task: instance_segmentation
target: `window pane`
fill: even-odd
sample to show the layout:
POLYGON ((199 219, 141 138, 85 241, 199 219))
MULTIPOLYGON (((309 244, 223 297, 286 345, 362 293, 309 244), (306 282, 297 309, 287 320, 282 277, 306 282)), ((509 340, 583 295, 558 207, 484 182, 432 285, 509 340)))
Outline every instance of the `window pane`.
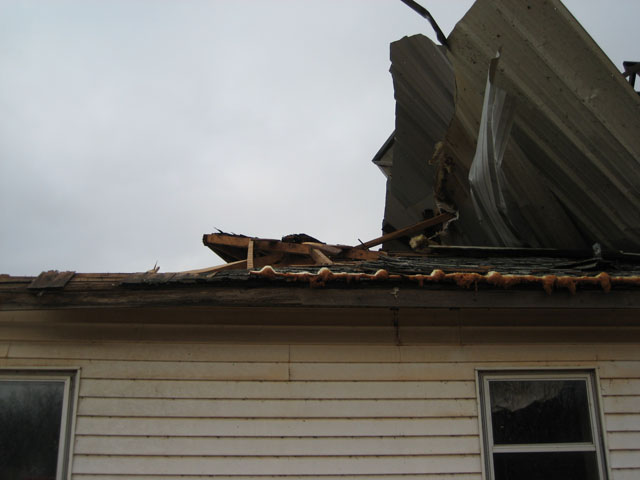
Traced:
POLYGON ((558 453, 543 452, 539 453, 494 453, 494 462, 495 480, 599 480, 596 452, 564 452, 558 453))
POLYGON ((64 388, 64 382, 46 381, 0 381, 0 478, 23 480, 36 478, 40 480, 55 479, 56 474, 64 388))
POLYGON ((493 436, 494 444, 522 444, 584 442, 592 442, 592 437, 589 412, 586 381, 582 380, 532 380, 528 381, 489 381, 493 436))

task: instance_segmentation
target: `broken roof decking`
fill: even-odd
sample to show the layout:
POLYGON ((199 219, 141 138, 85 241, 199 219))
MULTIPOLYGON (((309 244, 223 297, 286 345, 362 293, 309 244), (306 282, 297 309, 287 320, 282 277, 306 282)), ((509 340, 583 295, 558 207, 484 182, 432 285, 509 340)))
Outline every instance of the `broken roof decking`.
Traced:
POLYGON ((528 233, 516 230, 521 245, 567 248, 584 248, 597 240, 609 248, 638 250, 640 240, 640 98, 560 2, 522 2, 514 0, 478 0, 450 34, 447 56, 455 76, 455 110, 445 135, 439 138, 445 143, 432 165, 427 164, 434 153, 433 144, 441 127, 425 121, 424 105, 443 104, 442 88, 431 91, 410 86, 438 83, 443 75, 437 62, 423 62, 417 67, 409 67, 413 58, 428 59, 441 49, 425 39, 406 38, 392 45, 392 70, 397 101, 396 140, 393 145, 391 175, 388 185, 385 223, 390 230, 421 219, 420 209, 436 209, 436 202, 446 203, 460 213, 460 218, 451 224, 445 243, 489 245, 492 241, 476 218, 469 195, 468 174, 476 149, 489 63, 502 50, 494 82, 515 101, 515 116, 502 167, 517 203, 517 214, 529 227, 528 233), (404 199, 396 192, 418 190, 413 181, 406 183, 401 172, 414 169, 429 172, 419 199, 404 199), (428 130, 427 137, 415 133, 428 130))
POLYGON ((266 267, 254 270, 237 269, 202 272, 83 274, 44 272, 40 277, 12 277, 0 274, 0 310, 155 307, 238 306, 326 307, 337 308, 399 307, 422 308, 515 308, 640 309, 640 263, 635 255, 619 255, 615 258, 564 257, 552 256, 563 252, 539 251, 520 251, 518 256, 501 256, 499 250, 476 249, 466 252, 448 251, 425 256, 381 256, 378 260, 341 262, 325 267, 304 266, 266 267), (65 282, 56 281, 64 276, 65 282))

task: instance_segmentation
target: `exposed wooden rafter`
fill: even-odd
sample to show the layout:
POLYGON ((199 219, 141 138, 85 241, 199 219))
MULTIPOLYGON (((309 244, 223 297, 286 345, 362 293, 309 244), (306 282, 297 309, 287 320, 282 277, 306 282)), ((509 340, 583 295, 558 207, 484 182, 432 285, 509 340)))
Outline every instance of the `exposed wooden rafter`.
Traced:
MULTIPOLYGON (((357 246, 339 245, 330 245, 315 241, 299 241, 312 238, 304 235, 289 235, 282 240, 254 238, 246 236, 222 233, 204 234, 203 243, 227 262, 226 268, 247 269, 255 269, 267 265, 280 266, 303 265, 329 265, 341 261, 358 261, 377 260, 382 255, 387 255, 382 251, 370 251, 369 248, 379 245, 388 240, 414 234, 432 226, 444 223, 452 219, 455 215, 444 213, 416 224, 382 236, 357 246)), ((207 270, 216 271, 217 267, 213 267, 207 270)))

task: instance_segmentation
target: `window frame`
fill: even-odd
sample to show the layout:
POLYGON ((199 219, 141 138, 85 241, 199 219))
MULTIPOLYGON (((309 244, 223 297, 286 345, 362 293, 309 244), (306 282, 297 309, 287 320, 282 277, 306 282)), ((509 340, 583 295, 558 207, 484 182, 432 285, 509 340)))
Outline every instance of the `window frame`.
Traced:
POLYGON ((56 480, 71 480, 71 461, 73 453, 73 449, 79 388, 80 368, 46 368, 0 368, 0 382, 6 381, 17 382, 15 381, 34 382, 40 381, 49 382, 59 382, 64 384, 62 408, 60 422, 60 433, 58 447, 58 455, 56 469, 56 480))
POLYGON ((578 368, 574 369, 570 368, 556 369, 525 368, 519 369, 476 369, 476 378, 477 396, 479 417, 483 478, 487 480, 495 480, 494 465, 494 453, 534 453, 595 452, 599 475, 599 480, 606 480, 610 479, 609 464, 603 426, 603 413, 601 407, 600 389, 595 369, 578 368), (493 441, 493 432, 491 412, 489 382, 493 380, 505 381, 556 380, 576 380, 585 382, 591 427, 592 442, 528 444, 495 445, 493 441))

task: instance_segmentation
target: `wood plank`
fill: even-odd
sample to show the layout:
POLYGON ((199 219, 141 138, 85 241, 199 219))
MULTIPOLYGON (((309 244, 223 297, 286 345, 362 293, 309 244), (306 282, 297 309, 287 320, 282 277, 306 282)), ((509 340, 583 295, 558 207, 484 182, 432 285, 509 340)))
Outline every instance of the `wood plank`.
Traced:
POLYGON ((334 263, 320 250, 316 248, 312 248, 310 253, 311 257, 317 265, 330 265, 334 263))
POLYGON ((443 213, 433 217, 422 221, 410 226, 406 227, 400 229, 377 238, 363 243, 353 248, 356 249, 367 249, 395 239, 400 237, 412 235, 432 226, 438 225, 456 217, 449 213, 443 213))
POLYGON ((395 418, 468 417, 477 416, 476 399, 418 399, 406 400, 402 399, 376 400, 300 400, 288 399, 268 400, 164 399, 89 398, 85 397, 79 402, 78 415, 90 416, 152 417, 173 418, 179 417, 254 418, 395 418))
POLYGON ((246 268, 249 269, 253 269, 254 267, 254 243, 253 239, 251 239, 248 244, 247 249, 247 253, 246 268))
POLYGON ((329 245, 321 243, 315 242, 303 242, 303 244, 311 246, 314 250, 318 250, 328 255, 335 256, 340 254, 344 250, 337 246, 333 245, 329 245))
MULTIPOLYGON (((30 309, 57 309, 86 307, 119 307, 218 306, 240 306, 337 307, 360 308, 383 307, 424 309, 429 308, 448 308, 465 309, 488 308, 517 308, 520 315, 512 317, 512 322, 521 317, 542 320, 550 323, 552 319, 544 314, 544 309, 580 309, 580 316, 557 314, 555 320, 561 324, 571 323, 580 324, 590 317, 596 318, 601 325, 618 325, 623 321, 639 323, 640 297, 634 289, 614 289, 607 294, 598 290, 579 290, 574 296, 563 290, 548 296, 542 288, 522 290, 482 287, 482 295, 450 284, 427 286, 420 288, 417 283, 403 287, 401 295, 390 295, 390 288, 378 285, 358 290, 356 295, 351 288, 300 289, 266 285, 258 289, 247 290, 244 286, 229 286, 214 288, 210 285, 190 285, 188 289, 181 285, 159 289, 124 289, 113 283, 94 288, 89 284, 71 282, 64 290, 64 296, 49 291, 39 298, 27 292, 0 293, 0 309, 9 312, 30 309)), ((351 250, 366 255, 378 255, 379 252, 351 250)))
POLYGON ((142 455, 199 456, 224 455, 236 455, 240 452, 248 456, 323 456, 366 455, 395 455, 474 454, 479 455, 480 451, 478 436, 400 437, 361 437, 356 439, 340 437, 325 437, 319 438, 303 437, 275 438, 263 437, 161 437, 117 436, 106 437, 98 436, 76 436, 74 452, 78 454, 137 456, 142 455))
POLYGON ((479 455, 440 456, 436 455, 396 457, 392 456, 336 457, 176 457, 151 456, 143 457, 74 455, 73 473, 117 473, 133 475, 146 474, 176 475, 188 471, 192 474, 206 474, 212 472, 225 475, 302 475, 308 472, 322 472, 338 474, 365 474, 374 475, 384 473, 407 473, 414 474, 426 472, 435 473, 478 473, 481 469, 479 455))
POLYGON ((257 250, 273 252, 281 252, 309 256, 312 248, 308 245, 274 240, 258 239, 254 239, 255 247, 257 250))
POLYGON ((378 260, 381 256, 386 255, 386 252, 378 251, 371 251, 355 248, 350 248, 352 249, 344 250, 338 257, 342 259, 363 260, 378 260))
POLYGON ((226 246, 242 248, 247 248, 248 244, 251 239, 250 237, 242 236, 231 235, 220 233, 216 234, 208 234, 203 236, 203 241, 205 245, 210 246, 226 246))
POLYGON ((199 269, 177 272, 183 274, 188 273, 192 274, 213 273, 219 271, 235 269, 240 269, 247 268, 247 260, 236 260, 238 261, 230 262, 225 264, 199 269))
POLYGON ((251 242, 253 242, 255 251, 281 252, 302 255, 309 255, 312 247, 308 245, 289 242, 283 242, 279 240, 271 239, 265 239, 235 236, 223 234, 210 234, 204 236, 206 246, 227 246, 248 249, 251 242))
POLYGON ((373 421, 366 419, 224 419, 198 418, 127 418, 91 417, 77 416, 76 435, 98 435, 105 436, 114 435, 192 437, 232 436, 243 437, 262 437, 283 436, 307 437, 340 436, 350 437, 393 436, 437 436, 478 435, 478 418, 422 418, 380 419, 373 421))
POLYGON ((80 384, 80 397, 148 398, 170 398, 213 399, 217 398, 294 399, 377 399, 397 398, 416 399, 441 398, 476 399, 475 381, 384 382, 367 382, 357 381, 335 382, 326 381, 320 382, 284 382, 220 381, 160 380, 126 380, 92 379, 83 378, 80 384))
POLYGON ((70 280, 74 277, 75 273, 74 271, 69 271, 61 272, 54 270, 43 272, 30 283, 27 287, 29 289, 60 289, 65 287, 70 280))

